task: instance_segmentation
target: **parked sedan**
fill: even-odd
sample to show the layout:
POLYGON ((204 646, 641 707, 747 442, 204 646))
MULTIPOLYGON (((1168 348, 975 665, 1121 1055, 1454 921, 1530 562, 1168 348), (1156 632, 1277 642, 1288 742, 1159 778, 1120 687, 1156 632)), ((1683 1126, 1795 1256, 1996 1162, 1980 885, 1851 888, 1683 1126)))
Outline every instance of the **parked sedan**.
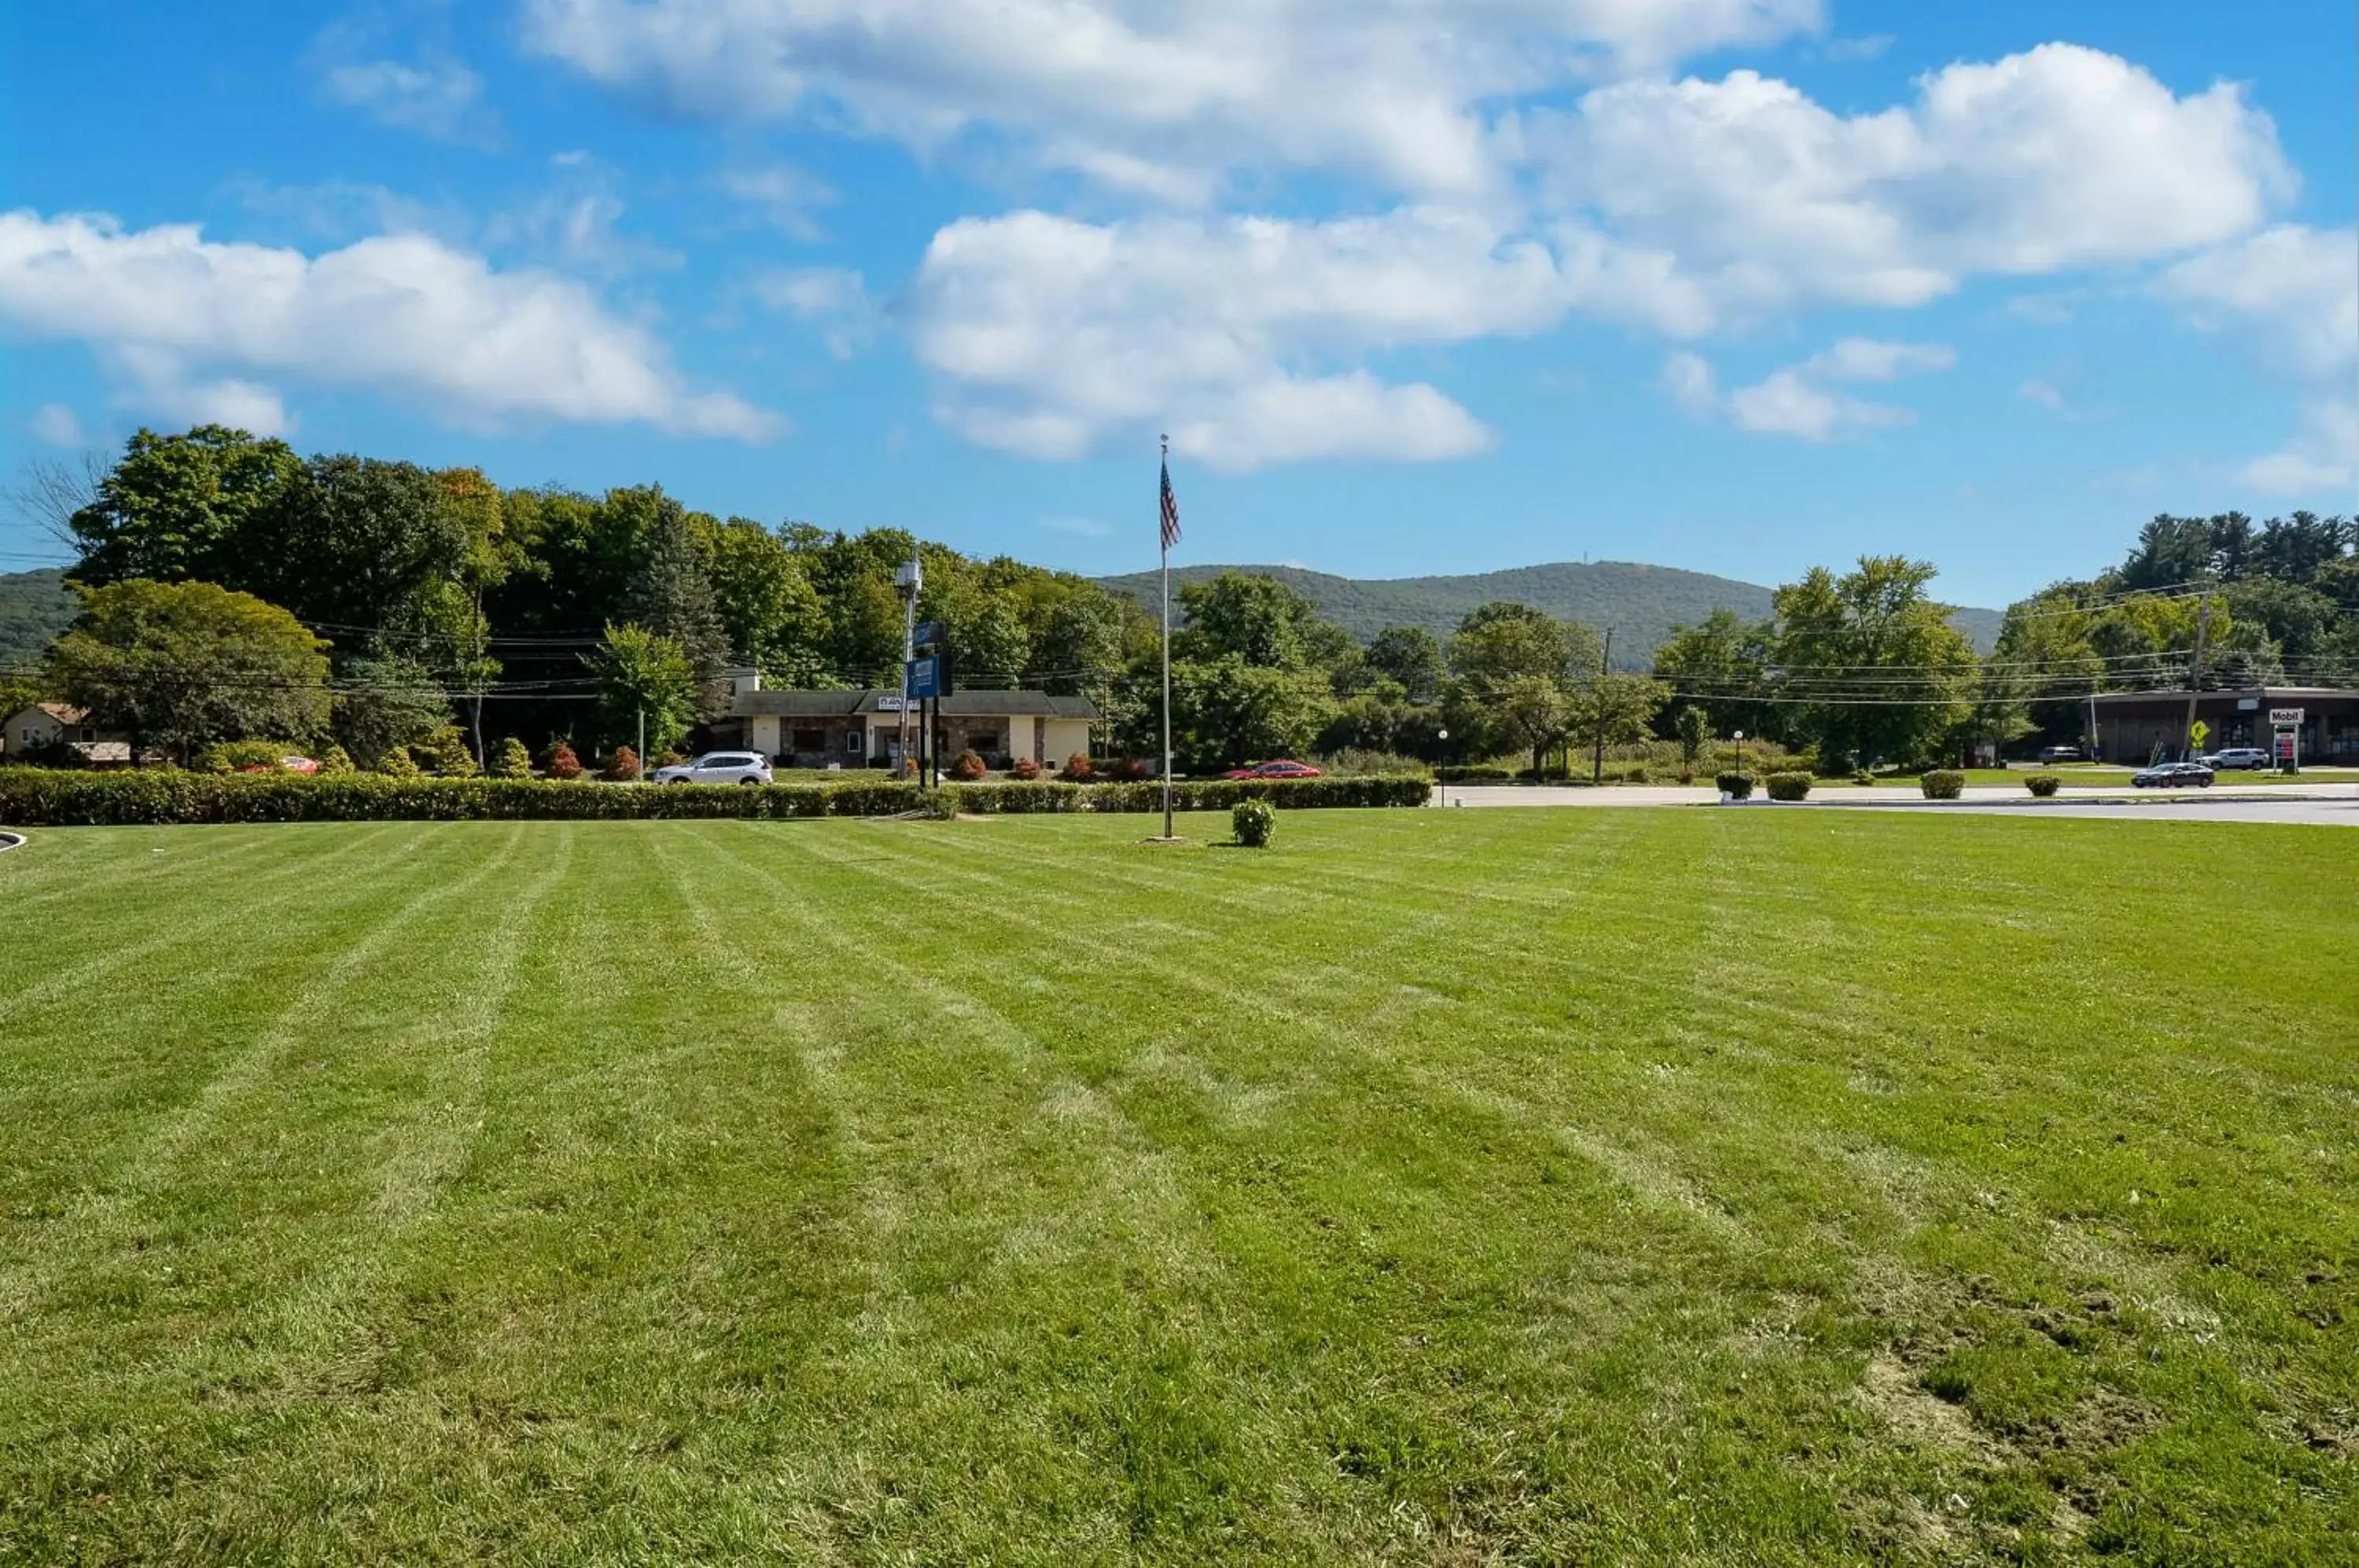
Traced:
POLYGON ((761 785, 772 782, 772 765, 767 757, 756 752, 731 751, 706 753, 685 764, 658 768, 651 777, 655 782, 666 784, 720 784, 761 785))
POLYGON ((2043 765, 2086 760, 2082 746, 2075 745, 2059 745, 2045 747, 2038 753, 2038 762, 2043 765))
POLYGON ((2183 761, 2160 764, 2135 773, 2130 781, 2137 788, 2211 787, 2215 778, 2212 769, 2200 762, 2183 761))
POLYGON ((2274 760, 2267 750, 2257 747, 2236 747, 2225 749, 2204 757, 2201 762, 2215 770, 2237 769, 2266 770, 2274 766, 2274 760))
POLYGON ((1321 770, 1314 766, 1290 760, 1271 760, 1253 767, 1230 769, 1222 776, 1226 779, 1315 779, 1321 776, 1321 770))

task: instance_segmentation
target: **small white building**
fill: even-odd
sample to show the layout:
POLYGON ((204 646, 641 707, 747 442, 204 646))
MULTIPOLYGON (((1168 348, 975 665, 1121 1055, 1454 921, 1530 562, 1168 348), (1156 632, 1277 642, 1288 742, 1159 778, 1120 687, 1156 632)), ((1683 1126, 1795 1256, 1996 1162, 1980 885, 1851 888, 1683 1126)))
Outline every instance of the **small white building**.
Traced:
MULTIPOLYGON (((732 710, 711 725, 716 746, 742 746, 772 757, 781 768, 893 768, 899 757, 903 727, 902 698, 897 691, 762 690, 757 677, 737 676, 732 710)), ((1053 770, 1075 754, 1088 755, 1098 711, 1089 699, 1027 690, 958 691, 936 704, 936 746, 945 759, 973 749, 996 769, 1024 757, 1053 770)), ((911 755, 918 747, 920 703, 912 699, 907 718, 911 755)))
POLYGON ((68 753, 88 765, 125 765, 131 760, 128 735, 95 725, 88 710, 60 702, 37 702, 0 721, 0 754, 16 759, 31 755, 68 753))

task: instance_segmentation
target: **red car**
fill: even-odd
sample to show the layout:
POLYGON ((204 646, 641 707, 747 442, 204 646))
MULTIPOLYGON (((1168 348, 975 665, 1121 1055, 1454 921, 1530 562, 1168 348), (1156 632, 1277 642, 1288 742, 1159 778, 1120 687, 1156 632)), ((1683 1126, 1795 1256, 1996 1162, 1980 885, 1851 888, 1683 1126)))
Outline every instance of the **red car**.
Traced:
POLYGON ((1230 769, 1222 776, 1226 779, 1315 779, 1321 776, 1321 770, 1316 767, 1291 760, 1272 760, 1253 767, 1230 769))

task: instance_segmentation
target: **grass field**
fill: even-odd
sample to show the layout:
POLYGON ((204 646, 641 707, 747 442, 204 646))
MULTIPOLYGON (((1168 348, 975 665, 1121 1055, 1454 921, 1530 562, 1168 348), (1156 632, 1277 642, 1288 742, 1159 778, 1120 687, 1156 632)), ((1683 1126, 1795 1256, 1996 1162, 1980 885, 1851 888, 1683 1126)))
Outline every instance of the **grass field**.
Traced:
POLYGON ((340 825, 37 832, 0 876, 0 1561, 1348 1563, 2349 1563, 2359 1533, 2359 837, 2321 829, 1837 812, 1287 812, 1273 852, 1140 846, 1138 820, 340 825))

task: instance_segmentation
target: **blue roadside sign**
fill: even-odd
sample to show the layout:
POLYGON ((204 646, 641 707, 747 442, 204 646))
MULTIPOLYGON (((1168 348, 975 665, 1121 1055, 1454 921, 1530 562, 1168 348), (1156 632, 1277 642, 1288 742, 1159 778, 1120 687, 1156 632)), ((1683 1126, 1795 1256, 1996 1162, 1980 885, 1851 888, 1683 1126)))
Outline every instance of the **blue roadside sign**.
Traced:
POLYGON ((918 624, 914 628, 913 642, 916 647, 940 648, 948 642, 945 624, 935 620, 918 624))
POLYGON ((941 689, 941 660, 933 655, 910 659, 907 663, 906 677, 906 693, 911 699, 938 699, 944 694, 941 689))

